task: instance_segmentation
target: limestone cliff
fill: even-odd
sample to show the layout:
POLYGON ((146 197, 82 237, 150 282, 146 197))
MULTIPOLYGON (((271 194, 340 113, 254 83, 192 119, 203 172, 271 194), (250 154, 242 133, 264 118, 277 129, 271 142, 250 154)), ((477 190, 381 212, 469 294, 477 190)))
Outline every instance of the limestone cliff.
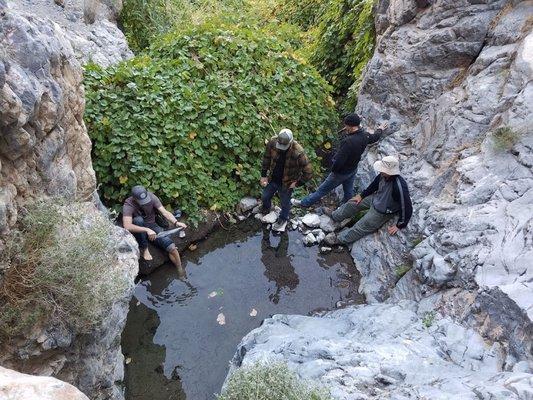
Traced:
POLYGON ((525 399, 533 397, 532 381, 533 249, 533 94, 533 64, 532 1, 379 0, 375 6, 376 50, 362 78, 357 109, 368 127, 389 120, 387 136, 370 151, 358 169, 364 187, 375 174, 372 163, 384 155, 398 155, 413 198, 414 214, 408 229, 393 237, 383 230, 352 245, 352 255, 362 275, 361 289, 370 303, 390 303, 328 314, 326 326, 340 325, 323 335, 310 325, 323 323, 298 317, 274 318, 244 339, 234 360, 234 366, 271 356, 287 360, 303 377, 320 381, 333 389, 336 399, 398 398, 525 399), (479 384, 470 384, 469 373, 475 373, 479 384), (439 365, 464 369, 445 372, 439 365), (351 334, 346 324, 358 331, 351 334), (470 356, 480 364, 466 361, 470 356))
MULTIPOLYGON (((123 54, 105 41, 126 44, 122 34, 115 40, 111 35, 119 29, 107 19, 100 21, 101 13, 110 11, 99 2, 77 2, 65 0, 61 6, 52 1, 15 1, 8 4, 0 0, 0 250, 3 241, 15 226, 20 210, 28 203, 48 196, 62 196, 73 202, 92 200, 98 202, 95 196, 96 180, 91 161, 91 145, 83 119, 85 103, 82 81, 82 63, 89 59, 105 64, 113 63, 132 53, 128 50, 123 54), (83 21, 84 15, 76 6, 93 3, 94 19, 91 23, 83 21)), ((137 246, 132 236, 117 227, 109 239, 114 245, 115 264, 109 266, 109 273, 119 273, 129 281, 125 290, 112 299, 113 305, 102 322, 89 333, 81 333, 41 321, 22 337, 17 337, 1 344, 0 363, 5 366, 30 373, 56 376, 75 385, 92 399, 123 399, 122 391, 117 384, 123 377, 123 359, 120 347, 120 335, 124 325, 133 288, 133 280, 138 271, 137 246)), ((101 217, 94 204, 87 203, 87 217, 101 217)), ((84 265, 73 265, 74 269, 84 265)))

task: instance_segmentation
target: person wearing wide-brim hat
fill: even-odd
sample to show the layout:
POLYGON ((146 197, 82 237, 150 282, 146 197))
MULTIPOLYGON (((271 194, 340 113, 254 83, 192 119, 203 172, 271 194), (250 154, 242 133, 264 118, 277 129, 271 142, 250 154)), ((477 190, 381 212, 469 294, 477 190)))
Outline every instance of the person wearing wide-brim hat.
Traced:
POLYGON ((374 163, 374 168, 379 174, 366 189, 333 212, 331 216, 337 222, 353 217, 363 210, 368 210, 364 216, 353 226, 345 229, 338 234, 338 241, 345 244, 352 243, 373 232, 398 215, 398 222, 388 227, 389 234, 394 235, 401 229, 406 227, 412 215, 412 203, 406 181, 400 176, 399 159, 394 156, 387 156, 374 163))

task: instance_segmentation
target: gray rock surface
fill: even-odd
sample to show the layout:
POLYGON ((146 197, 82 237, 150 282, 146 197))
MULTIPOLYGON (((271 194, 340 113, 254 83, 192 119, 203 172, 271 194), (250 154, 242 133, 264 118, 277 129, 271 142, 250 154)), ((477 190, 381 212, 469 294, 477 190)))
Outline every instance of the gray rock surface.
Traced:
POLYGON ((258 206, 259 202, 256 198, 250 197, 246 197, 242 199, 241 199, 237 207, 238 212, 242 214, 252 210, 256 207, 258 206))
POLYGON ((515 372, 505 369, 505 352, 499 344, 487 344, 478 333, 438 314, 428 314, 423 303, 419 306, 413 301, 403 301, 397 304, 383 304, 353 307, 328 313, 322 317, 312 317, 276 315, 266 320, 262 326, 249 333, 242 341, 231 364, 231 371, 243 365, 249 365, 259 361, 283 361, 302 378, 310 380, 329 388, 334 398, 346 400, 367 399, 457 399, 465 400, 528 399, 533 395, 533 371, 530 364, 520 364, 515 372))
POLYGON ((125 37, 116 24, 116 20, 122 8, 122 0, 109 1, 101 0, 63 0, 63 5, 58 5, 54 0, 8 0, 8 4, 14 12, 24 15, 49 20, 48 24, 54 23, 60 26, 65 36, 70 43, 78 60, 83 64, 91 61, 103 66, 108 66, 133 57, 133 54, 129 48, 125 37))
POLYGON ((321 223, 321 219, 320 218, 317 214, 309 213, 308 213, 301 218, 302 223, 308 227, 311 228, 315 228, 319 227, 321 223))
POLYGON ((95 189, 96 181, 90 157, 91 145, 83 120, 85 100, 82 84, 82 69, 64 32, 59 26, 37 18, 22 16, 9 9, 0 18, 0 50, 3 54, 0 60, 0 233, 5 233, 17 221, 17 209, 27 201, 42 196, 60 195, 72 198, 90 199, 95 189))
MULTIPOLYGON (((410 226, 393 237, 383 229, 358 241, 350 250, 361 276, 360 290, 371 305, 332 312, 322 317, 275 316, 244 338, 232 363, 234 368, 263 359, 285 360, 301 377, 322 382, 339 399, 533 399, 532 363, 533 335, 533 163, 533 37, 531 21, 533 1, 458 1, 436 0, 426 1, 378 0, 375 9, 377 48, 363 75, 356 110, 370 130, 382 122, 389 121, 388 135, 369 151, 358 167, 363 187, 376 175, 371 165, 383 155, 398 155, 413 199, 414 211, 410 226)), ((329 233, 324 242, 329 243, 335 237, 329 233)))
MULTIPOLYGON (((112 243, 116 262, 108 268, 101 278, 112 280, 114 276, 123 277, 126 285, 123 291, 115 294, 116 298, 108 299, 112 307, 108 310, 102 310, 103 318, 97 325, 88 332, 78 332, 63 325, 51 323, 50 321, 37 321, 30 330, 22 336, 0 341, 0 365, 29 374, 52 376, 74 385, 93 400, 121 400, 125 397, 119 384, 122 380, 124 372, 123 365, 124 360, 121 350, 120 337, 125 324, 134 285, 134 280, 138 271, 138 247, 134 237, 121 228, 112 225, 112 231, 108 241, 112 243)), ((101 221, 105 218, 92 203, 76 204, 77 207, 83 207, 84 225, 89 226, 95 221, 101 221)))
POLYGON ((0 367, 0 398, 7 400, 89 400, 90 399, 73 386, 54 378, 42 376, 34 376, 19 373, 15 371, 0 367))

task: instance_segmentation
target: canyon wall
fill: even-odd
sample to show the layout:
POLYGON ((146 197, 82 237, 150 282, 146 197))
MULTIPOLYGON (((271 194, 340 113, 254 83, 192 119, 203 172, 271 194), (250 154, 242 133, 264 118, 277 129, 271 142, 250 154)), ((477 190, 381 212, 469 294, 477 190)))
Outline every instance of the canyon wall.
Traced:
POLYGON ((527 399, 533 396, 532 327, 533 305, 533 98, 533 1, 379 0, 375 6, 376 49, 362 79, 356 110, 370 128, 386 120, 390 125, 383 140, 370 150, 359 168, 362 188, 374 177, 373 162, 386 154, 400 157, 402 173, 409 185, 415 211, 409 227, 394 237, 384 229, 355 243, 350 251, 362 276, 361 290, 372 305, 332 312, 321 318, 276 316, 244 338, 234 359, 233 367, 271 357, 287 361, 302 377, 325 383, 338 399, 396 398, 527 399))

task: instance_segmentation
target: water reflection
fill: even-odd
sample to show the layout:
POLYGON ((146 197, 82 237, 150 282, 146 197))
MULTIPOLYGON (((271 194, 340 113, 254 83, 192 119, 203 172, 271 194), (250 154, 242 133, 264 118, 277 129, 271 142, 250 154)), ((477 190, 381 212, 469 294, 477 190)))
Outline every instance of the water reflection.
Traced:
POLYGON ((183 254, 188 276, 187 280, 179 280, 174 266, 162 267, 137 285, 123 338, 123 349, 126 355, 131 355, 132 362, 126 366, 127 400, 185 400, 211 400, 219 390, 227 372, 227 367, 241 338, 247 333, 260 325, 263 319, 277 313, 308 314, 318 309, 332 309, 338 300, 358 299, 357 281, 346 277, 356 276, 356 271, 348 252, 320 255, 317 247, 304 247, 300 232, 287 232, 280 236, 273 236, 269 231, 262 231, 260 225, 253 220, 233 231, 219 231, 204 242, 199 243, 196 251, 183 254), (217 321, 218 314, 224 314, 226 324, 220 325, 217 321), (249 315, 252 309, 258 310, 256 317, 249 315), (168 391, 173 391, 172 397, 165 397, 168 391))
POLYGON ((277 246, 272 246, 271 234, 268 229, 263 229, 263 236, 261 244, 261 253, 262 251, 261 261, 265 268, 264 275, 270 281, 276 282, 276 291, 269 294, 269 300, 275 304, 279 303, 281 290, 285 287, 292 290, 298 286, 299 282, 299 277, 291 263, 292 256, 288 255, 289 240, 289 236, 288 232, 284 232, 279 236, 279 240, 277 246))

